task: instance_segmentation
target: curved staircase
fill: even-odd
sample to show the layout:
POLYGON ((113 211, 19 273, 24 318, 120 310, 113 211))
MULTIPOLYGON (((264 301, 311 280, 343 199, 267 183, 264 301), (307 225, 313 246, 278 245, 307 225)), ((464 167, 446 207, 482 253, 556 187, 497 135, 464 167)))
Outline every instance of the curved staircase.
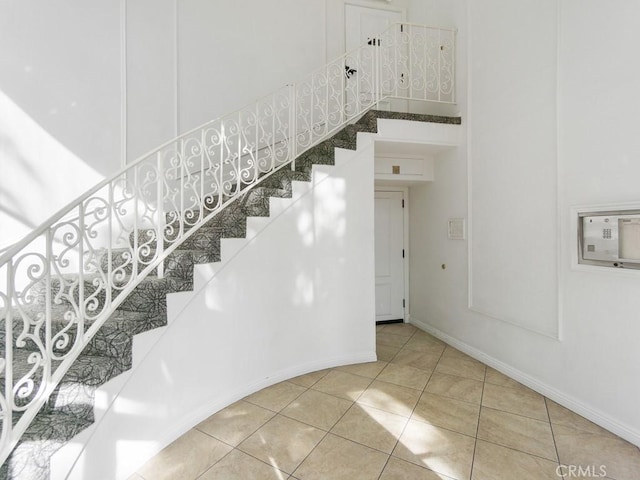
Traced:
MULTIPOLYGON (((155 270, 138 284, 97 332, 67 372, 30 425, 0 470, 0 478, 16 480, 48 479, 50 470, 49 462, 52 454, 73 437, 93 423, 94 396, 96 389, 114 377, 131 368, 133 335, 167 325, 166 297, 169 293, 187 291, 193 289, 193 265, 220 261, 220 239, 225 238, 245 238, 247 217, 269 217, 269 197, 291 198, 292 181, 310 181, 313 164, 334 165, 335 148, 356 150, 357 132, 376 132, 378 118, 404 119, 442 123, 460 123, 460 118, 375 111, 371 110, 355 123, 347 126, 331 137, 307 151, 295 160, 295 170, 283 168, 262 180, 245 193, 241 194, 227 207, 201 226, 180 244, 164 261, 164 275, 161 279, 155 270)), ((70 307, 71 303, 62 303, 52 310, 52 327, 54 334, 69 324, 64 317, 70 307)), ((111 269, 132 269, 127 257, 128 248, 111 253, 111 269)), ((14 348, 14 356, 23 356, 25 360, 17 365, 29 366, 28 358, 35 350, 31 342, 26 342, 23 348, 14 348)), ((40 295, 30 307, 32 317, 37 317, 45 307, 44 296, 45 285, 40 285, 40 295)), ((16 368, 12 373, 16 382, 29 372, 16 368)), ((144 229, 137 232, 138 238, 154 237, 155 233, 144 229)), ((84 278, 85 293, 91 292, 92 278, 84 278)), ((105 270, 109 258, 103 256, 98 260, 105 270)), ((52 291, 59 287, 60 279, 52 278, 52 291)), ((73 331, 69 331, 68 343, 73 344, 73 331)), ((136 241, 133 233, 129 240, 133 245, 136 241)), ((69 278, 65 278, 65 283, 74 282, 69 278)), ((100 300, 102 295, 99 291, 96 297, 100 300)))

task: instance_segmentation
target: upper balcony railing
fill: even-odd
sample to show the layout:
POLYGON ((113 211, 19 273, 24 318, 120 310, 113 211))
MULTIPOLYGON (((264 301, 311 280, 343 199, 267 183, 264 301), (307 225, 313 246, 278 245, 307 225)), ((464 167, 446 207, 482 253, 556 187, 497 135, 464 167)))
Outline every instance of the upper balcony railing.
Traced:
POLYGON ((243 109, 209 122, 158 147, 81 196, 0 256, 0 423, 0 461, 4 460, 73 362, 99 328, 143 278, 152 273, 162 277, 163 259, 194 231, 248 189, 387 98, 394 98, 449 103, 455 103, 455 30, 408 24, 395 24, 373 40, 318 69, 298 83, 288 85, 243 109))

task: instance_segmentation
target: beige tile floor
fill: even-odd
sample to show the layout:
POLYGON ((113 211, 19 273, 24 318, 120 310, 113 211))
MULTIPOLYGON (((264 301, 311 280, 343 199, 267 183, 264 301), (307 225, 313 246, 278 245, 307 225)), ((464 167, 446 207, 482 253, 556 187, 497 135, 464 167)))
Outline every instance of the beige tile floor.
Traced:
POLYGON ((399 480, 403 479, 418 480, 550 480, 580 478, 600 478, 622 480, 640 480, 640 452, 638 448, 409 324, 377 326, 378 362, 346 366, 312 373, 277 384, 249 396, 211 416, 171 444, 131 476, 131 480, 197 479, 204 480, 399 480))

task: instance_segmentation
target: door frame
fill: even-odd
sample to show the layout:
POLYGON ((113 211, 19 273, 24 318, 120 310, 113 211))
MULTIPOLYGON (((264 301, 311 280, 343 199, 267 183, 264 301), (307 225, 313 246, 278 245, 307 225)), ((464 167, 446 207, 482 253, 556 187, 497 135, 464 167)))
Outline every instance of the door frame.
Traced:
POLYGON ((410 277, 409 266, 410 251, 409 248, 409 187, 403 186, 375 185, 374 190, 374 196, 376 192, 401 192, 403 195, 404 204, 403 213, 403 247, 405 254, 403 261, 404 279, 404 293, 405 305, 403 311, 403 323, 410 323, 410 304, 409 291, 410 293, 409 282, 410 277))
POLYGON ((386 3, 381 3, 380 1, 366 0, 344 0, 344 6, 350 5, 355 6, 374 9, 379 10, 396 12, 401 14, 402 20, 404 22, 406 22, 406 17, 407 9, 390 4, 386 3))
POLYGON ((344 0, 344 4, 342 8, 342 49, 343 53, 348 53, 346 50, 346 9, 348 5, 358 7, 369 8, 375 10, 400 13, 402 22, 407 22, 407 9, 388 4, 383 4, 378 1, 366 0, 344 0))

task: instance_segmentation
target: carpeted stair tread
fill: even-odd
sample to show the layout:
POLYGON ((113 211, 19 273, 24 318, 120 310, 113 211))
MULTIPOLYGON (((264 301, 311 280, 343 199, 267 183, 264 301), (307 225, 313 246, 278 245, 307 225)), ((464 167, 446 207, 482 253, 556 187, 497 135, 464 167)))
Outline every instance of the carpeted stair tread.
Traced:
POLYGON ((93 408, 96 389, 121 373, 131 368, 132 355, 130 347, 127 353, 123 352, 120 357, 81 355, 65 375, 50 397, 40 413, 44 414, 59 411, 67 414, 71 414, 89 421, 93 421, 93 408))
MULTIPOLYGON (((165 276, 181 276, 181 273, 174 273, 174 269, 179 268, 181 269, 185 262, 190 264, 211 263, 219 260, 207 250, 189 250, 181 248, 169 253, 163 263, 165 276)), ((111 257, 112 273, 123 272, 127 275, 132 274, 134 262, 130 259, 133 254, 133 249, 122 248, 115 250, 111 257)), ((146 249, 142 258, 142 262, 138 262, 138 273, 153 261, 157 252, 155 245, 153 248, 146 249)), ((103 254, 100 258, 100 267, 103 272, 108 272, 109 256, 103 254)), ((157 276, 157 268, 154 268, 149 275, 152 276, 157 276)))
POLYGON ((166 326, 167 320, 166 309, 159 312, 135 311, 129 311, 117 309, 109 318, 106 324, 124 333, 132 336, 152 330, 161 327, 166 326))
MULTIPOLYGON (((112 357, 105 355, 96 356, 88 355, 80 355, 77 360, 73 363, 65 375, 70 381, 86 383, 92 385, 101 385, 114 376, 129 368, 131 361, 130 357, 131 353, 129 348, 129 358, 125 358, 127 353, 123 351, 123 358, 112 357)), ((36 352, 14 347, 13 354, 14 361, 12 370, 14 385, 25 375, 29 373, 34 364, 30 362, 36 352)), ((52 361, 52 365, 53 371, 60 364, 60 360, 52 361)), ((6 372, 4 369, 0 373, 0 380, 4 383, 6 372)), ((37 372, 41 372, 40 368, 37 372)))
MULTIPOLYGON (((85 348, 83 354, 96 355, 108 355, 115 356, 126 352, 130 347, 131 337, 136 334, 166 325, 166 312, 160 313, 154 316, 148 312, 130 312, 122 310, 116 310, 104 323, 85 348)), ((56 305, 52 310, 52 331, 57 333, 70 323, 64 317, 70 307, 66 305, 56 305)), ((19 318, 13 318, 13 336, 15 341, 23 331, 23 320, 19 318)), ((16 350, 28 352, 39 351, 38 347, 33 340, 27 339, 23 347, 16 350)), ((0 329, 0 355, 4 356, 4 344, 5 329, 0 329)), ((75 328, 69 332, 72 337, 71 342, 75 340, 75 328)), ((93 322, 88 320, 84 330, 89 329, 93 322)), ((44 342, 44 328, 40 337, 44 342)), ((31 310, 36 309, 32 305, 31 310)))
POLYGON ((166 295, 170 293, 192 290, 193 284, 193 279, 186 280, 173 278, 166 278, 160 279, 156 277, 148 277, 140 282, 140 283, 119 306, 119 310, 135 312, 147 312, 154 316, 166 312, 166 295))

